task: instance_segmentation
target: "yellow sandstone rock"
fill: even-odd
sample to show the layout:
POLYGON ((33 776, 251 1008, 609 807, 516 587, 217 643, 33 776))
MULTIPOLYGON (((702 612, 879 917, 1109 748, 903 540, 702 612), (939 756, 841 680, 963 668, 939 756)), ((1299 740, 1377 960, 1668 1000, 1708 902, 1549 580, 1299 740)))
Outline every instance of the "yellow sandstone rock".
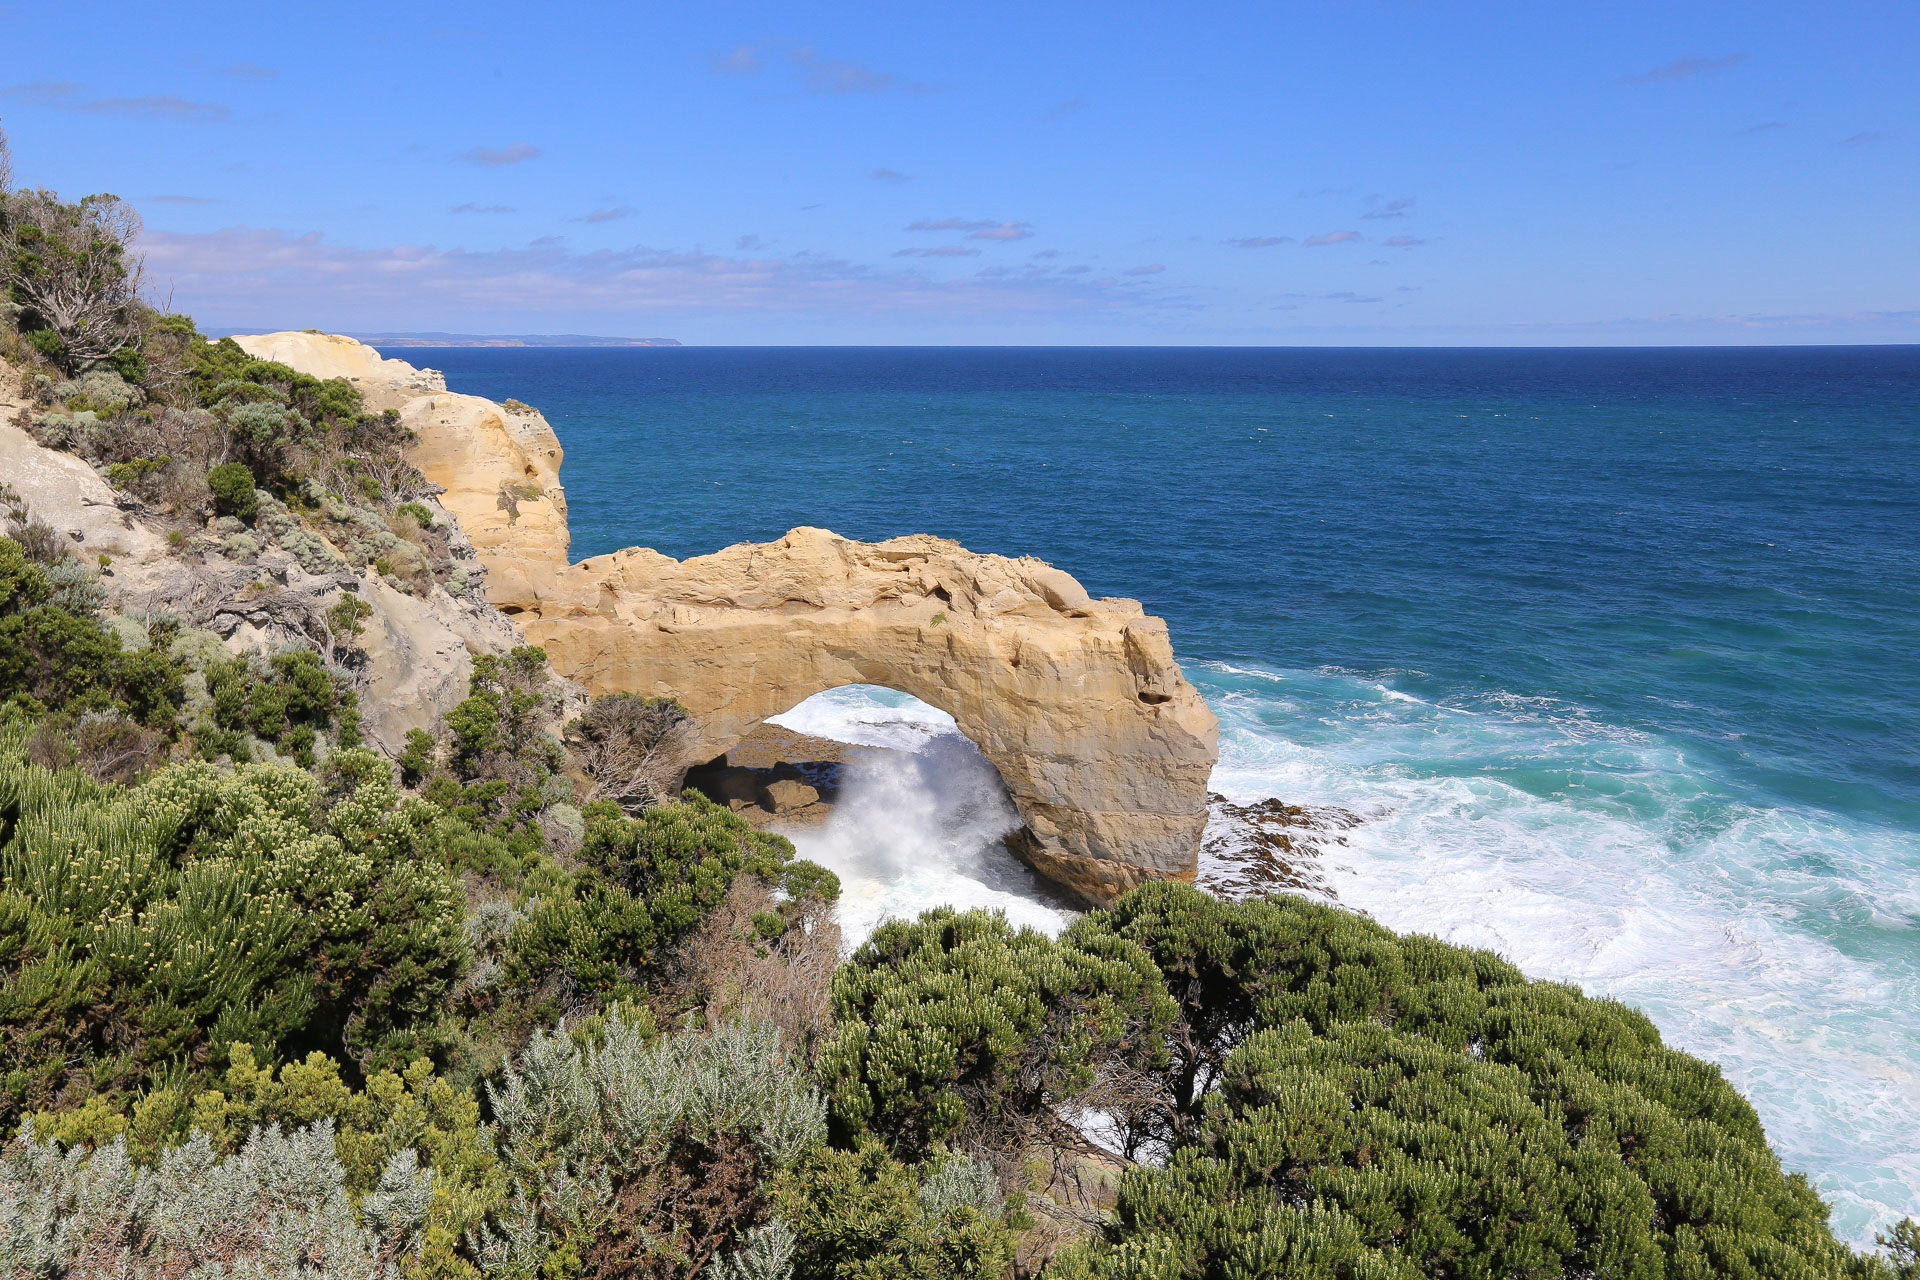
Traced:
MULTIPOLYGON (((901 690, 948 712, 998 769, 1026 826, 1014 850, 1040 872, 1092 903, 1104 903, 1149 877, 1192 878, 1206 813, 1207 781, 1217 753, 1217 721, 1175 664, 1165 624, 1128 599, 1092 599, 1071 575, 1037 560, 976 554, 951 541, 919 534, 866 545, 814 528, 797 528, 772 544, 741 544, 683 562, 640 547, 570 564, 559 442, 538 412, 512 412, 481 398, 434 392, 406 400, 402 418, 419 434, 415 463, 438 485, 488 568, 488 595, 549 656, 556 670, 596 692, 625 691, 678 698, 699 723, 683 764, 692 765, 722 754, 762 722, 827 689, 860 682, 901 690)), ((277 333, 244 342, 303 372, 352 367, 398 392, 417 381, 409 365, 342 353, 343 338, 277 333)))

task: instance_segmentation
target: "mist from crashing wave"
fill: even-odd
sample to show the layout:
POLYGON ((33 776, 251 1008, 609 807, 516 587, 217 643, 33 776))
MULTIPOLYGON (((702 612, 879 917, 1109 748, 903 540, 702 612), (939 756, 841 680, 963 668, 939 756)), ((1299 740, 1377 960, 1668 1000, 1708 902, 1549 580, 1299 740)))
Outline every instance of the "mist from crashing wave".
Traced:
POLYGON ((815 827, 783 828, 801 856, 832 869, 843 883, 838 918, 847 946, 857 946, 885 918, 911 919, 934 907, 999 909, 1014 923, 1057 935, 1073 912, 1005 848, 1004 839, 1022 825, 996 769, 946 714, 904 694, 871 686, 846 686, 813 697, 771 722, 797 732, 854 745, 842 770, 840 794, 827 820, 815 827))

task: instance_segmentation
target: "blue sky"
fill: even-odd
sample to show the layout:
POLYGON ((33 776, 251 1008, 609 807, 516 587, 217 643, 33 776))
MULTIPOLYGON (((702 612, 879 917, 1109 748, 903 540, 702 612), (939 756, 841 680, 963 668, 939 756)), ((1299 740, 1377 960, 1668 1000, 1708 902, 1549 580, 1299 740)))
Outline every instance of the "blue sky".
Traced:
POLYGON ((702 343, 1560 344, 1917 341, 1920 331, 1920 4, 1447 4, 1409 0, 1187 4, 328 4, 0 4, 0 122, 12 136, 18 178, 72 195, 110 189, 142 208, 152 277, 205 326, 657 335, 702 343))

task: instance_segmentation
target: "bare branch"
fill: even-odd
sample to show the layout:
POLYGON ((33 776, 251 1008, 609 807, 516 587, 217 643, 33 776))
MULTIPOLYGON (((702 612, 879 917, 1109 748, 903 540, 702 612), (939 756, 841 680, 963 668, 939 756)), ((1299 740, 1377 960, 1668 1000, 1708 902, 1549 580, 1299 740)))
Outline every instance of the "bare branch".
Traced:
POLYGON ((132 249, 142 222, 131 206, 113 195, 90 196, 70 206, 49 191, 13 192, 0 207, 0 284, 11 288, 26 310, 60 339, 62 360, 70 368, 111 358, 137 344, 140 334, 138 298, 144 281, 144 258, 132 249))
POLYGON ((684 753, 692 737, 693 723, 686 709, 671 699, 652 699, 629 695, 602 695, 592 701, 586 713, 569 727, 569 742, 593 782, 586 799, 608 798, 642 806, 664 800, 685 767, 684 753))

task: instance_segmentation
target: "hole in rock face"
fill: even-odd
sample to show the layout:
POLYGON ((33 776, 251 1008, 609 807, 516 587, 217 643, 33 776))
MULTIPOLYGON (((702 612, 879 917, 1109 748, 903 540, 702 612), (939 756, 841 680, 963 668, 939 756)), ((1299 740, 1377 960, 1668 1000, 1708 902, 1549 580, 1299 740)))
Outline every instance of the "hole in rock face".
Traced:
MULTIPOLYGON (((820 789, 832 802, 815 822, 775 819, 768 825, 793 840, 799 855, 825 865, 842 879, 838 916, 847 947, 858 946, 884 918, 910 918, 937 906, 1000 909, 1014 926, 1029 925, 1054 935, 1072 916, 1072 907, 1007 850, 1004 838, 1020 829, 1021 822, 996 769, 945 713, 906 694, 875 686, 856 685, 827 690, 767 723, 825 744, 813 753, 837 759, 837 767, 789 761, 827 784, 820 789)), ((804 748, 805 742, 782 743, 788 754, 804 748)))

